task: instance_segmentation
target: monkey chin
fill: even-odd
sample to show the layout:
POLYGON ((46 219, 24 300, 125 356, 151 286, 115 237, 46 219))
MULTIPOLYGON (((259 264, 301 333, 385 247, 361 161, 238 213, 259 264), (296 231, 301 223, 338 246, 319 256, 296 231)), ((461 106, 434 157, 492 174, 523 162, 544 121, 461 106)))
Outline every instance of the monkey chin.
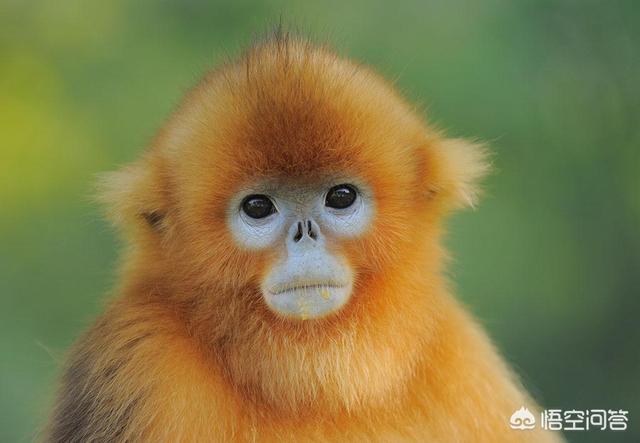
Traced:
POLYGON ((288 319, 304 320, 319 319, 330 315, 341 309, 350 299, 353 285, 351 281, 345 283, 303 281, 277 287, 262 291, 263 297, 268 307, 278 315, 288 319))

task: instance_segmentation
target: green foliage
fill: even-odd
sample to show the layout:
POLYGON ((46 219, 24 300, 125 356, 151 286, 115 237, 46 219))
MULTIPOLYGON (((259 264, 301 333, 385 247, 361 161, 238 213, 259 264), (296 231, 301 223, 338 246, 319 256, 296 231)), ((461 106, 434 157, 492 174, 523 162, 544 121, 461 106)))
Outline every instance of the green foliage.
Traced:
POLYGON ((568 409, 610 408, 631 410, 631 430, 613 435, 574 433, 568 437, 583 441, 639 441, 640 397, 640 331, 638 327, 640 247, 640 87, 640 7, 634 1, 470 1, 393 3, 381 1, 315 4, 278 1, 258 2, 102 2, 38 0, 2 2, 0 12, 0 441, 29 441, 45 415, 63 352, 98 312, 114 280, 117 243, 90 197, 95 174, 134 159, 188 87, 208 68, 234 54, 281 19, 396 78, 397 85, 424 108, 429 119, 459 136, 476 136, 489 142, 495 154, 495 173, 488 181, 486 195, 478 210, 455 216, 447 239, 455 258, 450 270, 460 296, 479 317, 544 406, 568 409))

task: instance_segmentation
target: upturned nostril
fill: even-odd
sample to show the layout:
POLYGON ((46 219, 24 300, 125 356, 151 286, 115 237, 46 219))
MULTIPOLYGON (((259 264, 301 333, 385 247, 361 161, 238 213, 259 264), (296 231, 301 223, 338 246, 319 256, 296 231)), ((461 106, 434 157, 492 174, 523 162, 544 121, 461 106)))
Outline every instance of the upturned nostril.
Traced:
POLYGON ((313 228, 311 221, 307 221, 307 232, 309 236, 310 237, 315 240, 317 237, 317 235, 313 228))
POLYGON ((303 227, 301 222, 298 222, 297 226, 297 230, 296 233, 293 238, 295 242, 296 242, 300 241, 303 236, 303 227))

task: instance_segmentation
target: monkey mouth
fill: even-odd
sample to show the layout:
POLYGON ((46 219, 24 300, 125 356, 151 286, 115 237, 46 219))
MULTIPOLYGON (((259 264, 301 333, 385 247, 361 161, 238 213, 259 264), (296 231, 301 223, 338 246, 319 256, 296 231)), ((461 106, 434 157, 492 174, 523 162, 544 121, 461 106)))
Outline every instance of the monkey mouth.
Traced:
POLYGON ((352 288, 350 283, 324 282, 297 282, 278 285, 263 292, 264 299, 269 308, 276 313, 286 318, 302 320, 309 320, 324 317, 340 309, 350 298, 352 288))

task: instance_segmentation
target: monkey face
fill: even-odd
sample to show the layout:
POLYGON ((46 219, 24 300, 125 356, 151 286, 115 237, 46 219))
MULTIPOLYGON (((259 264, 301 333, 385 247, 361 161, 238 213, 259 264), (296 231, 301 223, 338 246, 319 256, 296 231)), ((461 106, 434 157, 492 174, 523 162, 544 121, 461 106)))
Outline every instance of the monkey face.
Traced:
POLYGON ((350 263, 339 248, 340 241, 363 235, 369 228, 374 210, 374 200, 370 190, 365 184, 354 185, 355 179, 338 179, 313 186, 301 186, 294 183, 257 185, 249 190, 244 190, 232 198, 228 214, 228 224, 235 242, 241 247, 257 251, 266 249, 275 251, 275 259, 267 269, 260 283, 260 289, 267 306, 276 313, 289 318, 307 319, 323 317, 341 308, 349 299, 353 288, 354 276, 350 263))
POLYGON ((255 55, 260 61, 210 78, 189 97, 179 115, 164 130, 160 148, 166 159, 162 175, 171 177, 169 196, 174 208, 174 264, 170 272, 189 277, 192 287, 224 286, 228 301, 260 315, 294 320, 330 318, 358 301, 369 303, 397 270, 401 270, 421 248, 420 244, 434 239, 435 217, 426 213, 431 205, 425 175, 435 184, 436 162, 429 150, 430 134, 416 115, 393 90, 367 70, 320 52, 290 51, 300 59, 287 63, 283 54, 264 53, 255 55))
POLYGON ((424 223, 418 213, 426 201, 421 174, 426 169, 424 156, 425 132, 420 121, 393 91, 367 71, 324 53, 292 48, 290 55, 300 59, 286 66, 285 55, 266 52, 256 55, 260 63, 239 66, 209 78, 193 92, 163 130, 151 156, 154 192, 162 198, 159 204, 166 217, 156 226, 169 266, 163 276, 176 278, 180 295, 206 292, 235 307, 227 312, 250 312, 258 317, 298 320, 327 318, 353 304, 356 296, 366 302, 366 287, 391 273, 403 244, 416 244, 409 232, 427 232, 413 227, 424 223))
MULTIPOLYGON (((102 198, 111 203, 113 219, 130 228, 134 236, 137 269, 144 269, 150 281, 163 280, 170 286, 167 291, 187 306, 198 307, 199 315, 223 314, 246 327, 246 320, 323 319, 328 321, 305 324, 323 324, 387 309, 394 303, 411 303, 406 292, 395 291, 393 286, 419 263, 435 267, 440 260, 439 221, 449 207, 473 203, 476 181, 486 170, 483 151, 476 146, 459 140, 446 140, 428 126, 389 84, 369 70, 317 48, 294 44, 282 48, 258 47, 239 62, 209 74, 188 96, 157 136, 152 149, 138 163, 108 177, 102 198)), ((434 269, 424 268, 411 279, 424 278, 434 269)))

